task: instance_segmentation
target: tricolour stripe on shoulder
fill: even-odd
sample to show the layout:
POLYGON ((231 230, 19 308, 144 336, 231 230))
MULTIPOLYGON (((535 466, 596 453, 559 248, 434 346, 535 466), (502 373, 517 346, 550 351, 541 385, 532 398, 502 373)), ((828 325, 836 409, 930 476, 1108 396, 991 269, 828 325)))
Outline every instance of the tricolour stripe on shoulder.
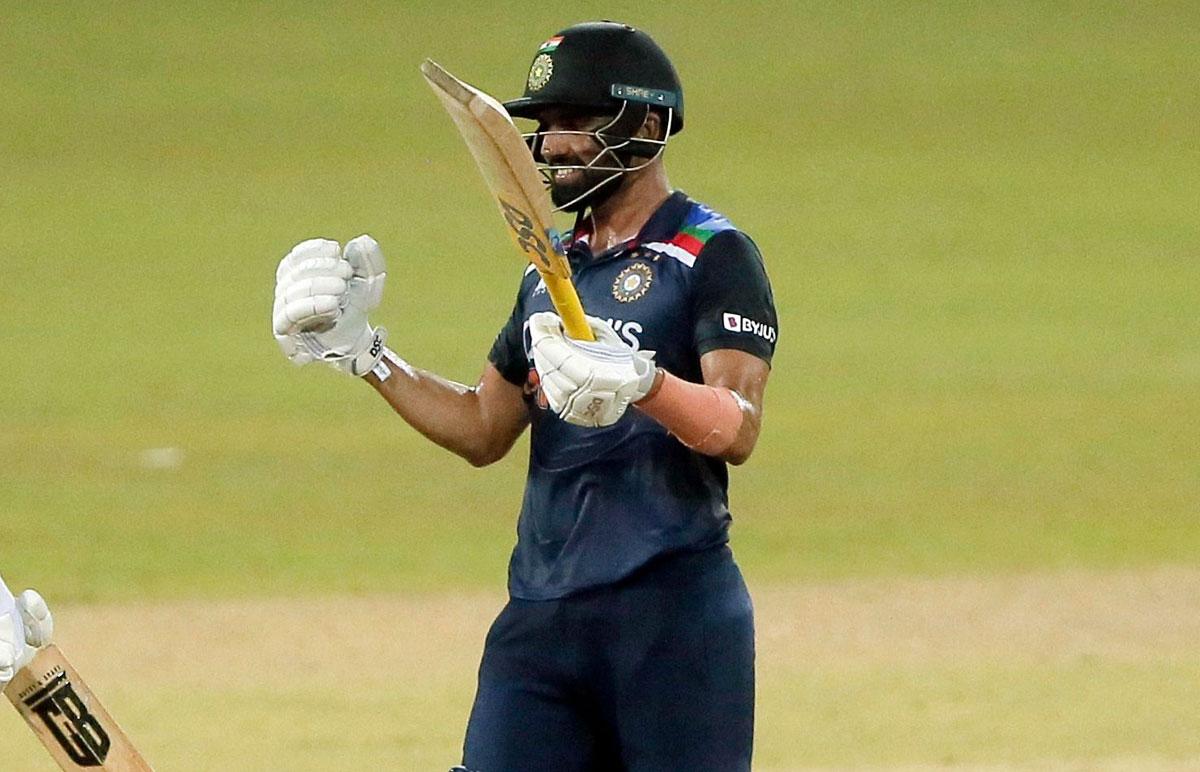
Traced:
MULTIPOLYGON (((691 261, 686 264, 691 266, 709 240, 718 233, 734 229, 734 225, 725 217, 699 202, 693 204, 678 232, 671 238, 669 243, 683 252, 691 256, 691 261)), ((671 255, 682 260, 679 255, 671 255)))
POLYGON ((694 253, 683 246, 674 243, 662 242, 651 242, 641 245, 644 248, 659 252, 677 260, 690 268, 694 266, 695 261, 698 254, 698 250, 694 253))

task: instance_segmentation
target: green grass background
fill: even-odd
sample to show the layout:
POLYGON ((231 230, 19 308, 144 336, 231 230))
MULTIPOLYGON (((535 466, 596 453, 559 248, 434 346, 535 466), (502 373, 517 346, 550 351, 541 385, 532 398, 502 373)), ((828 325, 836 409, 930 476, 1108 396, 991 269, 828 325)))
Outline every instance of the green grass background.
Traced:
POLYGON ((0 567, 14 585, 35 584, 56 602, 441 590, 502 585, 523 478, 524 442, 505 461, 480 472, 420 439, 364 386, 318 366, 296 371, 279 354, 268 328, 275 262, 298 239, 374 234, 390 259, 386 298, 373 319, 391 330, 390 345, 415 364, 471 382, 508 311, 520 270, 466 152, 415 68, 426 55, 502 98, 518 92, 537 43, 582 18, 616 17, 649 29, 671 53, 686 83, 688 126, 667 152, 672 183, 729 215, 763 247, 781 314, 781 339, 768 392, 765 430, 753 460, 733 473, 734 546, 752 582, 1190 563, 1200 555, 1200 143, 1200 6, 1165 2, 703 3, 125 3, 0 4, 0 341, 0 567), (181 447, 186 462, 175 471, 142 468, 143 449, 181 447))

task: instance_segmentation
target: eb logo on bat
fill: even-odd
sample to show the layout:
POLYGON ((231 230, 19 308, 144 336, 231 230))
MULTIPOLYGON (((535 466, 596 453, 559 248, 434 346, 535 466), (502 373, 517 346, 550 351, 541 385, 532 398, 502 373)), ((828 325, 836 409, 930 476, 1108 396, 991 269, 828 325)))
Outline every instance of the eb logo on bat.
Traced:
POLYGON ((513 232, 518 244, 525 253, 536 257, 538 266, 546 270, 552 270, 545 242, 535 233, 533 220, 522 211, 502 199, 498 199, 504 213, 505 220, 513 232))
POLYGON ((97 767, 103 764, 111 747, 111 738, 75 691, 66 673, 58 668, 45 675, 41 687, 22 700, 26 707, 41 720, 71 760, 80 767, 97 767))

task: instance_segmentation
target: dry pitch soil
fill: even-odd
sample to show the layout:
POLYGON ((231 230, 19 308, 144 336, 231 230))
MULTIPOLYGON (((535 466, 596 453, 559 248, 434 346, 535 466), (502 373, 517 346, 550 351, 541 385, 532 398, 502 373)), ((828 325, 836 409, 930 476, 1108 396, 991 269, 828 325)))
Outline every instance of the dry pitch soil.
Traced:
MULTIPOLYGON (((1052 662, 1088 656, 1121 662, 1195 656, 1200 638, 1200 569, 1165 567, 1105 573, 1075 572, 988 578, 891 579, 752 588, 757 610, 760 682, 804 667, 901 666, 970 660, 1052 662)), ((254 687, 286 689, 300 683, 316 685, 354 683, 385 688, 390 684, 440 683, 468 690, 486 628, 504 600, 499 593, 383 597, 190 601, 62 607, 56 611, 62 646, 89 680, 136 691, 138 684, 209 690, 254 687)), ((1055 760, 1018 767, 1022 769, 1200 769, 1200 757, 1186 762, 1135 758, 1075 763, 1055 760)), ((954 769, 1009 769, 1013 766, 959 766, 954 769)), ((946 769, 934 766, 904 769, 946 769)))

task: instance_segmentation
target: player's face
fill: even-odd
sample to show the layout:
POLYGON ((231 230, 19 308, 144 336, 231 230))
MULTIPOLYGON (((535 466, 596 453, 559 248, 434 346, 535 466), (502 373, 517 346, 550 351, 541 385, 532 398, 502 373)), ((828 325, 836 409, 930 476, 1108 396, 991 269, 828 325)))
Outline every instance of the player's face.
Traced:
POLYGON ((612 166, 620 162, 614 158, 601 158, 606 154, 611 155, 595 135, 596 131, 611 122, 611 116, 597 116, 559 109, 549 109, 540 117, 538 129, 540 158, 547 164, 551 198, 556 207, 563 207, 570 211, 582 209, 590 197, 584 195, 613 178, 612 166), (588 166, 609 167, 603 169, 588 166))

